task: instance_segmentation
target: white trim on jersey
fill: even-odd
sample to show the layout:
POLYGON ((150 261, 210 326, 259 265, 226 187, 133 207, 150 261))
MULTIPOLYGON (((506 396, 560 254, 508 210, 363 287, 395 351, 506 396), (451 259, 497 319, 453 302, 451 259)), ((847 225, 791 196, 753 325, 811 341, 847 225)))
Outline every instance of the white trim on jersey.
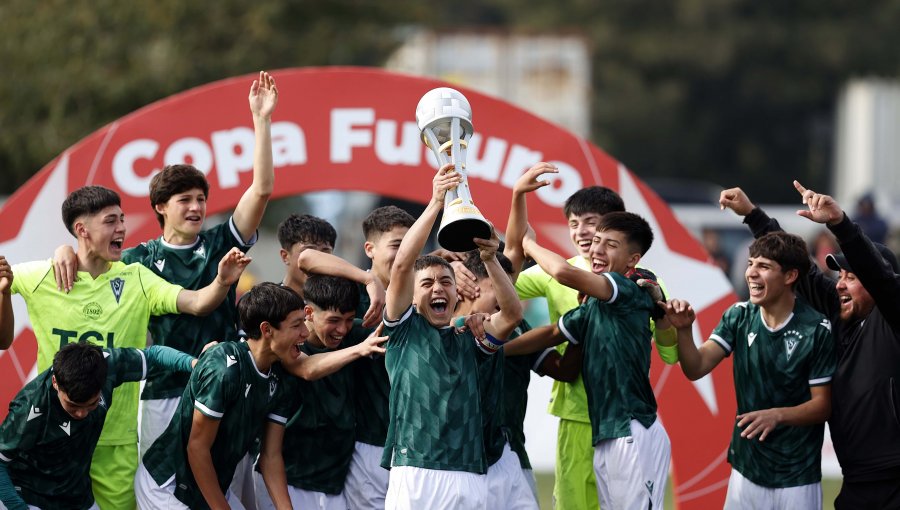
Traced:
POLYGON ((148 373, 148 369, 146 356, 143 350, 141 349, 136 349, 139 354, 140 354, 142 361, 142 375, 141 380, 145 380, 147 377, 148 373))
POLYGON ((558 320, 558 325, 560 330, 563 334, 568 340, 568 341, 574 345, 578 345, 580 343, 566 328, 563 322, 564 316, 558 320))
POLYGON ((287 418, 273 413, 271 413, 267 415, 267 417, 270 421, 284 425, 285 425, 288 420, 287 418))
POLYGON ((809 380, 809 384, 810 386, 814 386, 826 384, 831 382, 832 378, 832 376, 825 376, 827 377, 823 377, 809 380))
POLYGON ((1 451, 0 454, 0 460, 7 463, 12 462, 13 459, 5 456, 1 451))
POLYGON ((412 314, 414 310, 414 307, 411 303, 407 310, 396 320, 390 320, 383 316, 383 322, 385 326, 391 327, 395 327, 397 326, 409 318, 412 314))
POLYGON ((726 354, 731 354, 732 350, 731 346, 721 337, 715 334, 710 334, 709 340, 713 341, 725 350, 726 354))
POLYGON ((547 348, 540 354, 531 368, 531 370, 543 377, 545 374, 540 371, 540 367, 548 355, 552 352, 556 352, 554 348, 547 348))
POLYGON ((602 273, 602 276, 606 277, 610 282, 612 286, 613 290, 612 295, 609 300, 605 301, 608 303, 614 303, 618 297, 619 291, 618 286, 615 280, 610 273, 602 273))
POLYGON ((791 321, 794 316, 793 312, 780 324, 773 328, 768 326, 762 313, 763 310, 762 307, 759 307, 759 313, 761 322, 765 328, 769 331, 773 333, 777 332, 784 328, 791 321))
POLYGON ((195 399, 194 407, 204 414, 210 417, 218 419, 222 418, 225 414, 222 412, 218 412, 211 409, 195 399))
POLYGON ((233 215, 229 219, 229 225, 230 231, 235 239, 237 240, 240 245, 248 247, 252 247, 257 243, 259 235, 258 230, 254 232, 253 236, 246 242, 243 239, 238 231, 234 222, 233 215))

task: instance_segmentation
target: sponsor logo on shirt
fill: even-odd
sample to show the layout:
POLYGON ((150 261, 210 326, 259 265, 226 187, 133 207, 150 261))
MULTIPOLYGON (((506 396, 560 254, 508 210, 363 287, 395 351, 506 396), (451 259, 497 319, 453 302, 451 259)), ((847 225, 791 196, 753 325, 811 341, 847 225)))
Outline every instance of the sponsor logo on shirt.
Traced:
POLYGON ((60 424, 60 428, 69 436, 71 435, 70 430, 70 421, 67 421, 60 424))
POLYGON ((156 267, 159 272, 163 272, 165 264, 165 259, 159 259, 154 262, 154 266, 156 267))
POLYGON ((41 416, 43 414, 40 409, 41 408, 37 408, 32 405, 28 416, 26 421, 30 421, 36 418, 41 416))
POLYGON ((103 310, 100 304, 96 302, 92 302, 83 306, 82 312, 85 318, 93 320, 98 318, 102 316, 103 310))
POLYGON ((748 347, 751 346, 757 336, 757 334, 755 333, 749 333, 747 337, 748 341, 748 347))
POLYGON ((118 304, 120 300, 123 290, 125 282, 122 278, 116 278, 110 281, 111 288, 117 303, 118 304))

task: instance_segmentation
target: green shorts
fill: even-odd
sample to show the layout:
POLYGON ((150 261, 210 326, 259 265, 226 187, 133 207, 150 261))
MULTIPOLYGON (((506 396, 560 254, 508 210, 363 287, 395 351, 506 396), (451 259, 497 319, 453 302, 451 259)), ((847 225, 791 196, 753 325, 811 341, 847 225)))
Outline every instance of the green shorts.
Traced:
POLYGON ((592 429, 590 423, 569 420, 561 418, 559 422, 557 451, 555 471, 555 481, 553 493, 555 510, 600 510, 593 466, 594 449, 592 443, 592 429))
POLYGON ((134 487, 134 480, 138 462, 138 444, 125 445, 97 445, 92 460, 90 474, 92 481, 92 488, 95 501, 101 510, 134 510, 136 506, 134 487))

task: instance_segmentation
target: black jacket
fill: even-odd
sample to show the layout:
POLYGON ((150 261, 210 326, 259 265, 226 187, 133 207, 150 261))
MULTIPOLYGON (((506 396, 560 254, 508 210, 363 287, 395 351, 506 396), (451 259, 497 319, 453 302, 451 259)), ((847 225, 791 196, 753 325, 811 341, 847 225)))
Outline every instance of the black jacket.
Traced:
MULTIPOLYGON (((795 291, 831 320, 837 356, 837 369, 832 382, 832 412, 829 421, 831 437, 846 481, 876 481, 900 476, 900 277, 883 266, 881 255, 859 228, 845 216, 839 224, 829 228, 835 236, 850 266, 859 270, 853 272, 875 301, 875 307, 864 320, 842 321, 839 316, 840 305, 836 289, 836 280, 824 274, 813 264, 807 277, 798 281, 795 291)), ((756 207, 744 220, 756 237, 781 229, 778 223, 756 207)))

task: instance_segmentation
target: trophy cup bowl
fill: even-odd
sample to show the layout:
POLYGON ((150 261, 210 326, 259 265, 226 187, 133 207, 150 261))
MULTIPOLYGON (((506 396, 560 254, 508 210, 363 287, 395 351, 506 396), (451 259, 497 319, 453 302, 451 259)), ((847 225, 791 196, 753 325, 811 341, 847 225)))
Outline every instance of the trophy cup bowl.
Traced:
POLYGON ((469 189, 466 168, 466 158, 468 142, 473 133, 472 115, 471 106, 463 94, 452 88, 441 87, 430 90, 420 100, 416 109, 416 119, 425 145, 431 149, 440 167, 453 162, 456 171, 461 175, 462 181, 458 187, 448 191, 445 197, 443 214, 438 233, 438 242, 444 249, 455 252, 463 252, 477 248, 472 238, 490 239, 492 230, 491 225, 478 210, 474 203, 469 189))

